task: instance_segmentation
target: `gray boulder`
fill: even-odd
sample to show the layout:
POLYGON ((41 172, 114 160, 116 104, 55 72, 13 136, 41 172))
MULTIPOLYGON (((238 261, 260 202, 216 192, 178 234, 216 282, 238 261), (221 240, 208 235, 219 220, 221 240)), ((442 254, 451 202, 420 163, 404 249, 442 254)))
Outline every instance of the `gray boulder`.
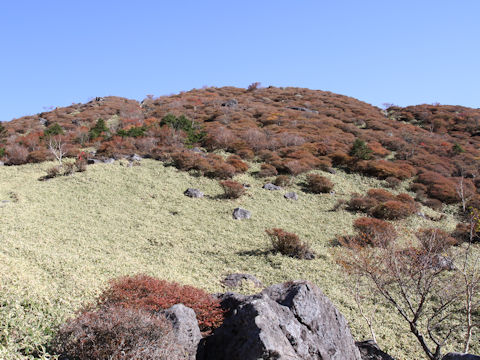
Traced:
POLYGON ((238 101, 235 99, 231 99, 222 104, 222 106, 229 107, 236 107, 238 105, 238 101))
POLYGON ((203 198, 204 196, 203 192, 200 191, 200 190, 192 188, 188 188, 184 193, 184 195, 185 195, 192 198, 203 198))
POLYGON ((111 164, 115 162, 115 159, 113 158, 108 158, 103 161, 105 164, 111 164))
POLYGON ((0 166, 4 166, 4 162, 2 161, 0 161, 0 166))
POLYGON ((360 353, 355 344, 343 315, 338 311, 317 286, 305 281, 294 281, 269 287, 256 295, 246 296, 229 293, 223 295, 222 305, 229 309, 224 324, 215 331, 214 335, 206 339, 198 359, 207 360, 229 359, 234 360, 275 359, 284 360, 361 360, 360 353))
POLYGON ((138 156, 140 155, 134 154, 130 156, 130 160, 133 161, 141 161, 142 159, 142 157, 138 156))
POLYGON ((275 185, 271 183, 268 183, 263 186, 263 189, 270 190, 280 190, 283 189, 279 186, 275 185))
POLYGON ((375 341, 371 340, 364 341, 355 343, 360 352, 362 360, 396 360, 380 349, 375 341))
POLYGON ((222 281, 222 282, 226 287, 233 288, 240 286, 243 281, 251 281, 258 287, 262 289, 263 285, 260 280, 259 280, 254 276, 249 274, 239 273, 233 273, 235 274, 230 274, 225 277, 222 281))
POLYGON ((298 200, 298 195, 294 192, 289 192, 284 195, 284 198, 291 200, 298 200))
POLYGON ((476 355, 463 353, 459 353, 451 352, 452 353, 448 353, 441 359, 444 360, 480 360, 480 356, 476 355))
POLYGON ((176 341, 182 349, 182 353, 187 355, 181 359, 189 359, 193 360, 196 358, 197 348, 199 343, 202 338, 194 310, 181 304, 176 304, 162 312, 172 324, 174 334, 176 341))
POLYGON ((236 219, 250 219, 251 217, 251 212, 247 210, 240 208, 235 208, 233 212, 233 218, 236 219))

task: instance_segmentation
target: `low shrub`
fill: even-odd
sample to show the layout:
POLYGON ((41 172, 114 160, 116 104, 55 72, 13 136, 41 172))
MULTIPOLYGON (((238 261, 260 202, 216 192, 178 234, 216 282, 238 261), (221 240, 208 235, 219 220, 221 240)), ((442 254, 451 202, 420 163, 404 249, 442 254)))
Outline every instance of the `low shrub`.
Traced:
POLYGON ((63 165, 63 175, 69 176, 75 173, 75 165, 74 163, 66 162, 63 165))
POLYGON ((235 181, 229 180, 225 180, 220 182, 220 184, 224 190, 224 194, 225 198, 232 199, 236 199, 243 195, 246 191, 244 187, 241 183, 235 181))
POLYGON ((401 183, 401 180, 395 177, 391 177, 391 176, 385 179, 388 188, 395 189, 399 187, 401 183))
POLYGON ((274 252, 278 252, 284 255, 300 259, 305 259, 309 260, 314 258, 314 253, 310 248, 309 244, 300 240, 296 234, 287 232, 282 229, 278 228, 266 229, 266 232, 269 235, 274 252))
POLYGON ((440 200, 427 198, 423 202, 424 205, 433 209, 437 211, 441 211, 443 208, 443 204, 440 200))
POLYGON ((444 231, 439 229, 429 228, 427 229, 421 229, 415 234, 421 245, 424 250, 428 253, 433 253, 437 254, 441 253, 458 242, 457 240, 444 231))
POLYGON ((227 159, 227 163, 235 168, 235 172, 238 173, 242 173, 246 172, 249 168, 248 164, 241 160, 238 156, 234 155, 232 155, 227 159))
POLYGON ((472 241, 474 243, 480 243, 480 232, 475 231, 475 229, 471 227, 471 225, 467 223, 458 223, 456 226, 455 230, 451 233, 451 236, 459 243, 472 241))
POLYGON ((160 315, 155 315, 145 309, 133 309, 116 306, 106 306, 96 310, 82 310, 76 318, 72 319, 61 325, 55 338, 53 347, 55 352, 69 358, 79 360, 102 359, 116 360, 139 359, 155 360, 182 359, 180 348, 177 344, 170 322, 160 315))
POLYGON ((49 167, 46 171, 47 173, 47 178, 52 178, 56 177, 60 175, 62 170, 61 166, 57 165, 49 167))
POLYGON ((378 205, 378 201, 373 198, 368 197, 364 197, 357 195, 354 194, 352 198, 348 201, 347 206, 347 210, 357 212, 363 212, 368 213, 371 209, 377 205, 378 205))
POLYGON ((363 140, 357 138, 354 142, 350 151, 349 155, 361 160, 367 160, 371 158, 373 151, 367 145, 363 140))
POLYGON ((333 189, 334 185, 329 179, 320 175, 314 174, 309 174, 307 177, 307 189, 312 192, 315 193, 327 193, 331 191, 333 189))
POLYGON ((293 178, 291 176, 285 175, 280 175, 276 177, 274 183, 275 185, 283 187, 291 185, 292 183, 293 178))
POLYGON ((367 196, 379 202, 384 202, 388 201, 395 200, 395 195, 394 195, 386 190, 382 189, 371 189, 367 191, 367 196))
POLYGON ((415 213, 415 206, 411 204, 402 202, 397 200, 391 200, 393 201, 388 201, 380 204, 374 207, 371 211, 372 215, 378 218, 388 220, 393 220, 402 219, 406 218, 414 213, 415 213))
POLYGON ((264 163, 263 165, 262 163, 260 170, 258 174, 258 176, 263 178, 266 177, 276 176, 278 173, 277 169, 272 165, 264 163))
POLYGON ((84 157, 80 157, 80 156, 76 158, 75 165, 76 169, 78 172, 82 172, 86 171, 87 167, 87 159, 84 157))
POLYGON ((219 301, 204 291, 200 289, 187 285, 183 286, 177 283, 158 279, 144 274, 123 277, 110 281, 110 287, 101 294, 98 301, 98 306, 121 306, 127 308, 142 309, 156 311, 162 309, 166 309, 176 304, 181 303, 194 310, 198 320, 201 331, 208 332, 217 327, 223 322, 223 313, 219 301))
POLYGON ((377 247, 382 247, 384 248, 397 239, 397 233, 393 225, 385 221, 378 219, 366 217, 362 217, 355 220, 353 226, 360 234, 359 236, 355 237, 355 241, 362 246, 369 245, 377 247))

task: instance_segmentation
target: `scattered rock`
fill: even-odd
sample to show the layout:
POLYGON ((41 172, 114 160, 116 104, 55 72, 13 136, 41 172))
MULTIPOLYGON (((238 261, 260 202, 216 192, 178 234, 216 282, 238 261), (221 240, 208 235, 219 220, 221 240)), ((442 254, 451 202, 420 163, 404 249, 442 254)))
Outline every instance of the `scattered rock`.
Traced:
POLYGON ((230 274, 226 276, 222 282, 226 287, 233 288, 241 286, 242 282, 246 280, 249 281, 253 282, 257 287, 262 288, 263 284, 254 276, 249 274, 239 273, 233 273, 235 274, 230 274))
POLYGON ((240 208, 235 208, 233 212, 233 218, 236 219, 250 219, 251 217, 251 212, 247 210, 240 208))
POLYGON ((42 126, 48 126, 48 120, 43 118, 39 118, 39 121, 42 126))
POLYGON ((294 192, 289 192, 284 195, 284 198, 292 200, 298 200, 298 195, 294 192))
POLYGON ((192 198, 202 198, 204 197, 204 193, 197 189, 193 188, 189 188, 184 192, 184 196, 185 195, 192 198))
POLYGON ((312 113, 314 113, 318 114, 318 111, 309 109, 310 108, 300 107, 293 106, 291 107, 286 107, 289 109, 300 111, 312 113))
POLYGON ((328 172, 332 174, 336 174, 337 172, 334 168, 330 167, 329 167, 325 170, 328 172))
POLYGON ((244 188, 248 189, 249 187, 250 189, 251 185, 246 183, 242 184, 244 188))
POLYGON ((376 343, 372 340, 368 340, 364 341, 355 343, 360 352, 362 360, 396 360, 389 355, 381 350, 376 343))
POLYGON ((202 153, 202 154, 206 152, 202 149, 198 147, 194 147, 192 150, 193 152, 198 153, 202 153))
POLYGON ((450 352, 452 353, 448 353, 441 359, 444 360, 480 360, 480 356, 471 354, 462 353, 458 353, 450 352))
POLYGON ((101 163, 101 161, 97 159, 96 159, 91 158, 87 159, 87 164, 91 165, 94 164, 101 163))
POLYGON ((283 189, 279 186, 275 185, 271 183, 268 183, 263 186, 263 189, 270 190, 280 190, 283 189))
POLYGON ((217 329, 214 334, 206 339, 197 359, 210 360, 224 359, 239 360, 253 359, 344 360, 361 360, 360 353, 356 346, 342 314, 337 310, 326 296, 314 285, 305 281, 294 281, 269 287, 257 295, 247 296, 228 293, 223 295, 222 306, 230 307, 230 311, 223 325, 217 329))
POLYGON ((231 99, 222 104, 222 106, 229 107, 236 107, 238 105, 238 101, 235 99, 231 99))
POLYGON ((199 343, 202 338, 194 310, 181 304, 177 304, 162 312, 171 323, 173 327, 173 331, 175 335, 176 341, 183 349, 182 353, 188 355, 184 358, 193 360, 196 358, 197 348, 199 343))
POLYGON ((142 160, 142 157, 138 156, 140 155, 134 154, 130 156, 130 161, 137 161, 137 162, 142 160))
POLYGON ((113 158, 108 158, 104 160, 103 159, 103 163, 107 164, 111 164, 115 162, 115 159, 113 158))

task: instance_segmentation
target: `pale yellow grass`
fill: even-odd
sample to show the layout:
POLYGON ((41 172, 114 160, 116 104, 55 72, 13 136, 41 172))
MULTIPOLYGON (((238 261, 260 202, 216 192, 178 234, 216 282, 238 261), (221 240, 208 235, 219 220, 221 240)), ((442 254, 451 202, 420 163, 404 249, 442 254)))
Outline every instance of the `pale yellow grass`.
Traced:
MULTIPOLYGON (((281 191, 268 191, 261 188, 265 180, 255 178, 248 174, 238 176, 235 180, 252 185, 246 195, 236 200, 216 199, 223 192, 217 181, 190 175, 152 160, 142 160, 141 166, 127 167, 119 163, 90 165, 86 172, 39 182, 51 163, 0 168, 0 200, 11 200, 0 207, 0 263, 1 277, 0 300, 0 359, 27 358, 24 354, 36 349, 39 357, 50 358, 41 346, 48 343, 56 326, 86 303, 93 300, 112 278, 128 274, 147 273, 159 278, 196 286, 213 293, 225 291, 220 282, 224 275, 234 272, 245 272, 255 275, 266 285, 297 279, 306 279, 316 283, 345 315, 357 339, 369 338, 367 328, 358 314, 349 291, 351 285, 334 262, 332 240, 337 234, 352 233, 352 221, 359 216, 342 210, 329 211, 339 198, 347 199, 352 192, 364 192, 372 187, 381 187, 381 181, 339 171, 336 175, 322 173, 335 183, 336 194, 313 195, 301 192, 302 177, 296 178, 296 184, 281 191), (267 253, 269 242, 264 229, 278 227, 298 234, 302 239, 310 242, 318 258, 309 262, 267 253), (236 221, 231 218, 234 207, 242 207, 253 212, 250 220, 236 221), (182 194, 187 187, 200 188, 209 198, 191 199, 182 194), (299 201, 287 201, 282 195, 291 189, 299 193, 299 201)), ((392 310, 380 308, 376 328, 380 345, 399 359, 422 358, 415 343, 392 310)), ((432 226, 431 222, 415 217, 397 224, 400 230, 408 228, 412 231, 421 226, 432 226)), ((445 221, 433 225, 451 230, 455 224, 450 214, 445 221)))

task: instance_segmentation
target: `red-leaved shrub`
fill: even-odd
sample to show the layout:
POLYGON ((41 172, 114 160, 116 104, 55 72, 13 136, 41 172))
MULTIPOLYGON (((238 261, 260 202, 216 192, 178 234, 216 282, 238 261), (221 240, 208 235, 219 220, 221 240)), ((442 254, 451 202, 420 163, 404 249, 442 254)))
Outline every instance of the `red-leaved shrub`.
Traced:
POLYGON ((108 306, 113 305, 127 308, 142 309, 157 311, 161 309, 166 309, 176 304, 181 303, 195 311, 199 324, 201 330, 205 332, 210 331, 220 325, 223 321, 223 312, 220 306, 219 301, 204 291, 195 287, 162 280, 143 274, 137 274, 139 275, 122 277, 111 281, 110 287, 101 294, 98 301, 98 306, 108 306))
POLYGON ((243 195, 246 191, 244 187, 241 183, 235 181, 229 180, 225 180, 220 182, 220 184, 224 190, 224 194, 225 198, 232 199, 236 199, 243 195))
POLYGON ((412 204, 406 203, 396 200, 392 200, 380 204, 376 206, 371 211, 373 216, 377 218, 388 220, 393 220, 402 219, 406 218, 411 215, 415 212, 415 206, 412 204))
POLYGON ((392 224, 382 220, 373 218, 366 217, 362 217, 355 220, 353 226, 361 234, 354 239, 361 245, 370 245, 380 247, 386 247, 393 241, 397 238, 397 234, 395 229, 392 224))
POLYGON ((310 247, 308 243, 301 241, 297 235, 293 233, 287 232, 282 229, 278 228, 266 229, 266 232, 269 235, 271 242, 274 251, 279 252, 283 255, 294 257, 300 259, 305 259, 309 260, 314 258, 314 254, 310 247))
POLYGON ((269 164, 263 163, 258 174, 258 176, 263 178, 266 177, 276 176, 278 173, 277 169, 273 166, 269 164))
POLYGON ((426 229, 421 229, 417 231, 416 236, 424 250, 429 253, 440 253, 444 251, 458 242, 457 240, 444 231, 439 229, 430 228, 426 229))
POLYGON ((320 175, 314 174, 309 174, 307 177, 307 189, 312 192, 315 193, 327 193, 331 191, 333 189, 334 185, 329 179, 320 175))

